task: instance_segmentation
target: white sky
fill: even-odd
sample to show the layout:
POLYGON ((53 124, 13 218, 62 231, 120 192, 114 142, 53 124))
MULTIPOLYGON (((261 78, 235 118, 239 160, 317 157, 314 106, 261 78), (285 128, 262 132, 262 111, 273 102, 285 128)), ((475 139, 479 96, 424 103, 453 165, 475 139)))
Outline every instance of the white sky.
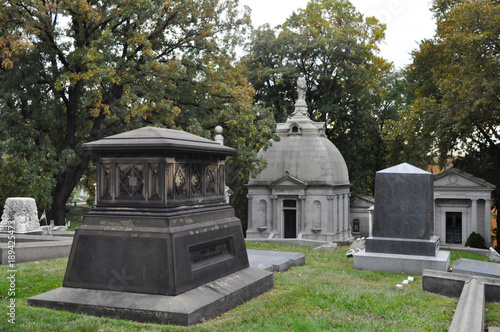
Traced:
MULTIPOLYGON (((434 20, 430 11, 431 4, 431 0, 350 0, 360 13, 366 16, 374 16, 387 25, 385 42, 380 45, 381 49, 381 56, 390 61, 393 61, 396 67, 403 67, 411 62, 411 51, 418 48, 418 44, 424 39, 433 37, 436 25, 434 20)), ((252 21, 255 28, 268 22, 273 27, 282 23, 290 16, 292 12, 300 8, 305 8, 309 0, 240 0, 240 4, 249 6, 252 10, 252 21)))

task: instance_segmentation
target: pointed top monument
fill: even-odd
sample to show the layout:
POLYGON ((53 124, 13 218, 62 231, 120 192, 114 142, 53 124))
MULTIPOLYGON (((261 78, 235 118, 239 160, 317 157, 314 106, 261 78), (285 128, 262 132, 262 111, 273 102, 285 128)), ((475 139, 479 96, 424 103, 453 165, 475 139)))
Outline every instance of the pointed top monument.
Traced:
POLYGON ((401 164, 378 171, 377 173, 382 173, 401 174, 431 174, 431 173, 416 167, 410 164, 406 163, 401 163, 401 164))

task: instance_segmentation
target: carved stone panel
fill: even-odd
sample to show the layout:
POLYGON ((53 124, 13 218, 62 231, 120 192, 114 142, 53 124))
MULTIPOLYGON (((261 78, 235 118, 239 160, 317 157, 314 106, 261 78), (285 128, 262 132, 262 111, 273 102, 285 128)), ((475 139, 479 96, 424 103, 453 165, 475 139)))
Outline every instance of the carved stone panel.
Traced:
POLYGON ((187 197, 188 195, 188 181, 189 169, 189 165, 185 164, 176 164, 175 166, 174 185, 174 192, 176 197, 187 197))
POLYGON ((219 164, 218 171, 219 169, 218 176, 218 193, 216 193, 220 196, 223 196, 225 193, 225 169, 223 164, 219 164))
POLYGON ((182 204, 190 204, 190 200, 195 203, 221 200, 224 193, 224 163, 212 160, 208 163, 193 159, 189 159, 184 156, 172 156, 165 158, 146 158, 135 161, 130 158, 104 158, 99 161, 98 205, 108 206, 113 205, 121 206, 127 204, 150 206, 168 206, 182 204))
POLYGON ((160 163, 148 163, 148 200, 153 201, 158 201, 162 199, 162 168, 160 163))
POLYGON ((144 164, 117 164, 118 178, 118 191, 120 199, 144 199, 144 164))
POLYGON ((100 199, 103 200, 108 200, 112 199, 112 164, 110 163, 104 163, 102 164, 101 165, 101 182, 100 199))
POLYGON ((172 162, 167 160, 167 162, 165 172, 165 186, 167 201, 173 200, 175 195, 174 194, 175 190, 174 185, 174 180, 175 166, 172 162))
POLYGON ((190 182, 191 196, 199 196, 203 195, 202 176, 202 165, 192 164, 191 167, 190 182))
POLYGON ((215 195, 216 193, 217 179, 217 165, 213 164, 206 166, 206 195, 215 195))

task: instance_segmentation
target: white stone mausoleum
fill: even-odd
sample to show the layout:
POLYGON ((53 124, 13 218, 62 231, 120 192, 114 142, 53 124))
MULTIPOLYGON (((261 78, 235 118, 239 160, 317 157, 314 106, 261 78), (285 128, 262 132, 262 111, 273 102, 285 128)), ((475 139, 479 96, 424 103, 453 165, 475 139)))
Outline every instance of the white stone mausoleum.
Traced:
POLYGON ((278 142, 273 141, 271 148, 258 154, 267 160, 267 166, 256 178, 251 178, 248 184, 248 202, 249 206, 247 238, 295 238, 328 241, 352 239, 349 214, 350 186, 347 166, 341 153, 337 148, 325 135, 325 123, 314 122, 308 116, 306 103, 303 97, 305 93, 298 82, 299 97, 292 117, 285 123, 278 124, 276 131, 280 138, 278 142))
POLYGON ((435 235, 440 237, 442 243, 451 244, 458 244, 465 245, 468 236, 473 232, 481 234, 484 238, 486 243, 491 245, 492 241, 491 236, 491 195, 495 186, 479 178, 455 168, 451 168, 435 176, 434 185, 434 227, 435 235))

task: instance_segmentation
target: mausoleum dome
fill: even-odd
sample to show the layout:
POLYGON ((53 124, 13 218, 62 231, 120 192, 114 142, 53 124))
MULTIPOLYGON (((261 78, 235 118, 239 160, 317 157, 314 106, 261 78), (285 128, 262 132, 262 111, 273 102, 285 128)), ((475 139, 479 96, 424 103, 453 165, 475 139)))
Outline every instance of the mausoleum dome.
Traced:
POLYGON ((312 121, 307 115, 307 109, 304 101, 303 105, 296 105, 296 110, 293 116, 285 123, 277 124, 277 134, 281 137, 279 142, 272 141, 272 146, 265 151, 261 150, 258 154, 267 160, 267 167, 255 178, 250 178, 249 185, 259 185, 270 184, 288 175, 309 185, 329 185, 336 186, 349 184, 348 170, 344 159, 337 147, 325 136, 325 124, 312 121))

